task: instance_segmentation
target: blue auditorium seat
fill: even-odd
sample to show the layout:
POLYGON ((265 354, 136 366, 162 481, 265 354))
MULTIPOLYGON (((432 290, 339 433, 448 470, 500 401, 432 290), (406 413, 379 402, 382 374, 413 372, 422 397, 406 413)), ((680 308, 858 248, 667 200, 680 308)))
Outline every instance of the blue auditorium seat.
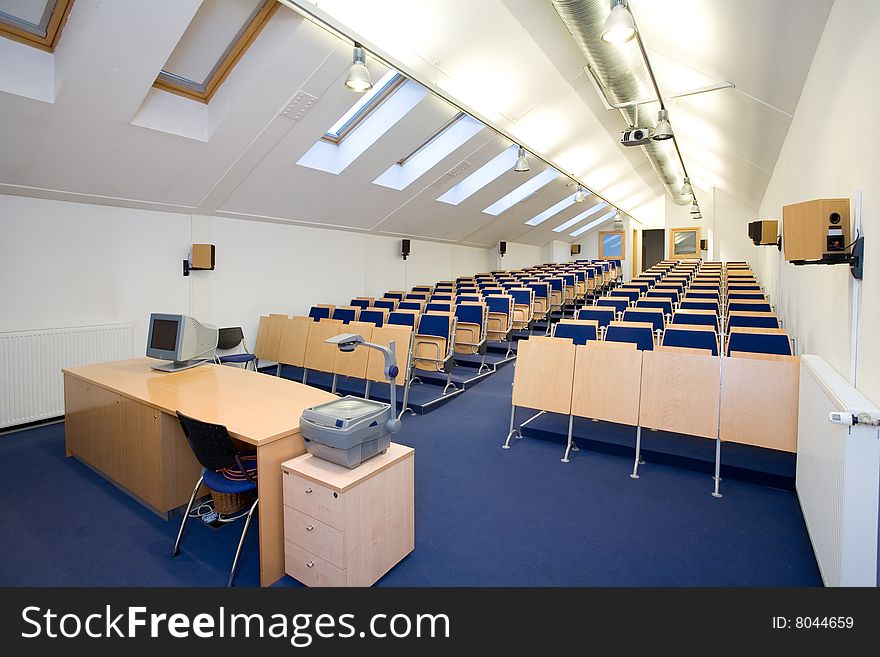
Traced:
POLYGON ((654 336, 651 328, 638 326, 623 326, 618 323, 613 323, 606 328, 604 340, 607 342, 628 342, 636 344, 638 350, 653 350, 654 336))
POLYGON ((421 312, 422 310, 422 302, 413 300, 408 301, 401 301, 398 305, 398 310, 415 310, 421 312))
POLYGON ((345 325, 357 319, 357 310, 350 308, 335 308, 331 314, 332 319, 341 320, 345 325))
POLYGON ((669 326, 664 333, 662 342, 663 346, 682 347, 705 349, 711 350, 713 356, 718 356, 718 346, 717 335, 714 331, 704 330, 697 330, 680 326, 669 326))
POLYGON ((619 297, 623 297, 627 298, 630 302, 634 302, 638 300, 639 296, 639 292, 634 290, 629 290, 618 289, 612 290, 609 294, 609 296, 619 297))
POLYGON ((361 308, 361 309, 365 309, 370 307, 370 301, 367 299, 352 299, 349 305, 361 308))
POLYGON ((741 333, 733 329, 730 333, 727 345, 727 354, 734 352, 745 352, 784 355, 792 355, 790 341, 787 335, 783 333, 741 333))
POLYGON ((719 330, 718 317, 714 314, 693 313, 685 312, 677 312, 673 314, 672 321, 672 325, 693 325, 712 326, 716 332, 719 330))
POLYGON ((692 301, 684 300, 680 305, 680 310, 701 310, 712 311, 717 315, 719 312, 719 305, 717 301, 712 301, 708 300, 702 301, 692 301))
POLYGON ((441 312, 451 312, 452 308, 451 302, 439 302, 431 301, 426 306, 426 311, 441 312))
POLYGON ((665 315, 671 315, 673 311, 672 302, 671 300, 662 298, 642 298, 636 302, 636 308, 659 308, 663 311, 665 315))
POLYGON ((325 319, 330 318, 331 313, 331 309, 329 307, 317 306, 313 306, 310 310, 308 316, 317 322, 321 319, 325 319))
POLYGON ((777 319, 774 315, 760 316, 740 315, 734 314, 728 316, 727 327, 728 332, 733 327, 769 328, 779 328, 779 324, 777 319))
POLYGON ((735 311, 767 312, 772 312, 772 306, 768 303, 759 303, 736 301, 728 302, 728 306, 727 308, 728 312, 735 311))
POLYGON ((394 311, 396 307, 396 301, 392 299, 381 299, 374 301, 373 308, 378 308, 385 309, 390 311, 394 311))
POLYGON ((654 331, 662 331, 664 327, 664 317, 663 312, 657 312, 653 310, 643 309, 626 309, 623 315, 623 321, 636 322, 644 322, 651 323, 654 331))
POLYGON ((598 340, 597 326, 593 324, 568 323, 565 319, 555 325, 553 336, 555 337, 572 339, 575 345, 584 345, 589 340, 598 340))
POLYGON ((359 321, 372 323, 377 327, 382 327, 384 323, 384 314, 381 310, 373 309, 365 309, 360 312, 359 321))
POLYGON ((388 317, 387 324, 390 325, 397 325, 408 326, 414 330, 416 325, 416 315, 409 312, 391 312, 388 317))
POLYGON ((612 307, 618 312, 622 312, 629 307, 629 300, 625 298, 600 297, 595 301, 596 305, 612 307))
POLYGON ((616 318, 616 311, 610 307, 588 306, 577 311, 577 320, 590 320, 597 321, 600 327, 606 327, 616 318))

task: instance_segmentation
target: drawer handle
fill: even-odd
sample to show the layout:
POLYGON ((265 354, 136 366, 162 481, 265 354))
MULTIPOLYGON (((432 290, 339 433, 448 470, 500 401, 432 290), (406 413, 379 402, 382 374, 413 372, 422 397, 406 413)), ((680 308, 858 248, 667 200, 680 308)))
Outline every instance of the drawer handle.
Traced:
POLYGON ((306 489, 305 488, 305 493, 308 494, 312 493, 312 488, 310 487, 306 489))
POLYGON ((312 561, 310 561, 306 564, 308 568, 312 568, 314 566, 314 562, 312 561))
POLYGON ((310 524, 306 528, 307 531, 313 531, 314 527, 314 526, 310 524))

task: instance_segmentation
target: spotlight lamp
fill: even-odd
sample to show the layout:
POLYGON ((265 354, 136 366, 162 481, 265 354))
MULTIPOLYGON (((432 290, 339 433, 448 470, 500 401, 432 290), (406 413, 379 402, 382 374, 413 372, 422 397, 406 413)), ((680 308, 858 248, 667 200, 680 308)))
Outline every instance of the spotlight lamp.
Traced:
POLYGON ((611 0, 611 11, 605 23, 602 35, 602 39, 608 43, 617 44, 622 44, 632 39, 635 35, 635 26, 633 18, 627 7, 627 0, 611 0))
POLYGON ((359 43, 355 42, 353 52, 353 62, 349 70, 345 85, 350 89, 358 93, 362 93, 372 88, 372 83, 369 71, 365 65, 365 50, 359 43))
POLYGON ((585 192, 584 187, 580 185, 578 185, 577 191, 574 197, 575 203, 581 203, 585 200, 587 196, 585 192))
POLYGON ((528 172, 530 169, 529 163, 527 157, 526 150, 521 146, 519 147, 518 156, 514 170, 514 171, 519 172, 528 172))
POLYGON ((657 123, 654 129, 654 133, 651 138, 656 141, 661 141, 669 139, 673 137, 672 127, 668 119, 668 111, 664 109, 658 110, 658 118, 657 123))
POLYGON ((693 189, 690 183, 689 177, 685 175, 684 179, 683 184, 681 191, 681 196, 693 196, 693 189))
POLYGON ((618 231, 623 230, 623 219, 619 210, 618 210, 615 215, 613 222, 613 229, 618 231))

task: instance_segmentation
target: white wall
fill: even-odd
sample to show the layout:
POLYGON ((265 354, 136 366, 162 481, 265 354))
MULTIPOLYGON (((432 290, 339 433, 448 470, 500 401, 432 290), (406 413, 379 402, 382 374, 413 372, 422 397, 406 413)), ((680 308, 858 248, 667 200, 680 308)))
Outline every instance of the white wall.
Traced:
MULTIPOLYGON (((872 82, 876 77, 876 62, 880 61, 880 4, 872 0, 850 0, 835 3, 829 16, 786 139, 760 208, 760 218, 781 218, 783 205, 817 198, 850 197, 853 211, 857 192, 863 189, 862 232, 866 239, 865 273, 861 291, 862 308, 858 329, 857 387, 875 403, 880 403, 880 351, 875 344, 880 331, 880 207, 877 183, 880 178, 880 156, 874 143, 853 137, 853 129, 876 124, 880 87, 872 82)), ((851 322, 850 297, 854 282, 846 265, 796 267, 784 261, 776 250, 764 248, 755 262, 760 276, 787 320, 787 326, 799 336, 801 351, 820 354, 844 376, 850 374, 851 322)))
POLYGON ((747 261, 755 265, 765 249, 775 249, 775 247, 756 247, 748 236, 747 224, 759 218, 757 210, 747 206, 731 196, 721 191, 716 189, 714 195, 714 239, 710 247, 713 260, 732 261, 747 261))
MULTIPOLYGON (((378 296, 390 289, 402 289, 495 268, 496 250, 412 240, 409 259, 400 258, 400 239, 353 232, 215 217, 158 212, 0 195, 0 215, 5 237, 0 248, 0 308, 0 332, 130 321, 135 327, 131 355, 143 354, 150 312, 184 313, 217 325, 241 325, 252 347, 260 315, 272 312, 304 315, 313 303, 347 304, 353 296, 378 296), (188 278, 182 276, 182 263, 192 243, 207 242, 216 246, 216 270, 192 272, 188 278)), ((512 249, 501 265, 506 268, 529 266, 540 261, 540 247, 511 244, 512 249)))
POLYGON ((499 256, 495 250, 496 260, 496 265, 491 269, 499 269, 510 270, 521 269, 544 263, 542 247, 512 242, 507 242, 507 251, 504 257, 499 256))

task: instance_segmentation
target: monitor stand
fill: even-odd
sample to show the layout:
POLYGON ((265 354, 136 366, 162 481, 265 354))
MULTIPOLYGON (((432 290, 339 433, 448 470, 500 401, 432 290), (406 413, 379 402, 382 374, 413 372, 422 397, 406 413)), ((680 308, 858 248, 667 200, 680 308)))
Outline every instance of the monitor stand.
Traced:
POLYGON ((192 368, 205 363, 212 362, 208 359, 192 359, 194 360, 182 361, 174 361, 165 363, 158 365, 151 365, 151 368, 155 370, 169 372, 176 372, 192 368))

